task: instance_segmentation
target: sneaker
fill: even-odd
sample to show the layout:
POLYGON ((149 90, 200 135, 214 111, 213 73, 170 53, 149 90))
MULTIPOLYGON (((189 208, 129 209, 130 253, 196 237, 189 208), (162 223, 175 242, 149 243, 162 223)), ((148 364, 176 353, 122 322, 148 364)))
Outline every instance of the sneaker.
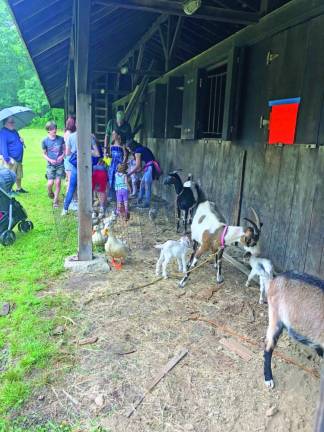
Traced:
POLYGON ((69 207, 69 210, 74 211, 78 211, 78 206, 77 202, 74 202, 72 201, 69 207))
POLYGON ((15 192, 18 193, 28 193, 28 191, 27 191, 22 188, 18 189, 17 188, 15 192))
POLYGON ((53 204, 53 208, 58 208, 59 207, 59 203, 58 202, 54 202, 53 204))
POLYGON ((63 207, 61 214, 61 216, 66 216, 68 214, 68 210, 65 210, 63 207))

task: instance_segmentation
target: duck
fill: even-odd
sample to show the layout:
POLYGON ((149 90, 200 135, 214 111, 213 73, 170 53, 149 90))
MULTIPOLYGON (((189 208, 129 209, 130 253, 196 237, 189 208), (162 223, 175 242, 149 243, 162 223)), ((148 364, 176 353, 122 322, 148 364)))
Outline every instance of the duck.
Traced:
POLYGON ((103 222, 105 226, 105 228, 109 228, 110 227, 117 221, 117 217, 115 213, 112 210, 111 215, 103 219, 103 222))
POLYGON ((93 245, 96 246, 104 246, 105 244, 106 238, 103 234, 100 226, 99 225, 95 225, 93 228, 92 241, 93 245))
POLYGON ((105 229, 106 236, 108 233, 108 239, 105 245, 105 249, 106 253, 111 259, 112 264, 117 270, 121 269, 128 254, 128 248, 126 244, 115 236, 111 229, 105 229), (116 263, 116 259, 120 261, 116 263))

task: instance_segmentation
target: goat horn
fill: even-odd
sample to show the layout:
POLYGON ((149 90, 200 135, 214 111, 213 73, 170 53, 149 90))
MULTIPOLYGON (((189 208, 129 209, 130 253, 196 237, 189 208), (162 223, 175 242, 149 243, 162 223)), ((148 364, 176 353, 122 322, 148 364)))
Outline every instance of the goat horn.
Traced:
POLYGON ((255 222, 254 222, 251 220, 247 218, 242 218, 245 220, 249 222, 253 227, 257 234, 258 233, 259 235, 260 231, 258 227, 255 222))
POLYGON ((261 225, 260 220, 256 212, 253 207, 250 207, 251 210, 254 216, 258 230, 260 231, 261 229, 261 225))

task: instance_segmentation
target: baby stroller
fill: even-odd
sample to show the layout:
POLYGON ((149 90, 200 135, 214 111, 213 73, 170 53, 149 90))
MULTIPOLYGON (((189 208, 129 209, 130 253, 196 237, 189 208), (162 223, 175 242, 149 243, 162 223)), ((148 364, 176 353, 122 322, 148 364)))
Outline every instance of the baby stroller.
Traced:
POLYGON ((11 245, 15 242, 16 236, 13 229, 18 223, 18 230, 21 232, 27 232, 33 229, 33 223, 27 219, 27 214, 21 204, 12 197, 10 195, 10 191, 16 177, 10 178, 13 173, 10 171, 2 168, 0 171, 0 243, 5 246, 11 245))

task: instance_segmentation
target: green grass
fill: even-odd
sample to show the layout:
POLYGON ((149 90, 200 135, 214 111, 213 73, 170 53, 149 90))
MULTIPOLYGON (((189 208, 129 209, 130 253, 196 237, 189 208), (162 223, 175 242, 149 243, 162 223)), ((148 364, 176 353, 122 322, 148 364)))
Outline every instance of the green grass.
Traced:
MULTIPOLYGON (((55 340, 50 337, 51 330, 58 322, 57 316, 62 316, 64 311, 68 306, 68 297, 60 296, 39 298, 36 294, 46 287, 48 282, 54 280, 63 270, 64 257, 75 253, 77 248, 77 226, 75 217, 60 218, 60 209, 53 210, 46 191, 45 169, 46 163, 42 155, 40 143, 45 134, 43 130, 28 129, 21 131, 27 147, 25 151, 23 187, 30 193, 18 197, 34 224, 34 230, 28 233, 21 233, 15 228, 17 238, 15 244, 6 248, 0 245, 0 302, 10 302, 14 307, 8 316, 0 318, 0 431, 9 430, 5 419, 13 408, 18 408, 26 399, 36 383, 34 369, 49 368, 58 350, 55 340), (47 313, 55 309, 56 313, 47 313)), ((65 430, 59 428, 50 430, 65 430)))

